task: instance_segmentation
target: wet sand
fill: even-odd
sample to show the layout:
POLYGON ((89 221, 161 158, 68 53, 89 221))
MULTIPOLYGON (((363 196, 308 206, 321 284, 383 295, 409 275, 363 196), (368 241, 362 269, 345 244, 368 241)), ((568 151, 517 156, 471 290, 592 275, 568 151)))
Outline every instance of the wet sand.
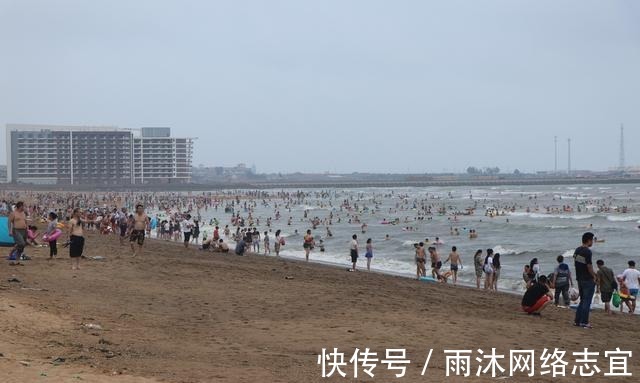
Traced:
MULTIPOLYGON (((540 317, 529 317, 519 311, 519 296, 420 282, 406 278, 363 272, 349 273, 344 268, 259 256, 222 255, 182 249, 178 244, 147 240, 146 255, 132 259, 129 248, 120 246, 116 237, 88 235, 86 257, 103 256, 106 260, 83 260, 81 271, 71 272, 67 249, 60 248, 59 259, 48 261, 48 248, 26 250, 34 258, 23 266, 8 266, 6 262, 0 267, 0 354, 0 381, 5 382, 216 382, 295 382, 352 381, 347 379, 322 379, 316 356, 325 348, 339 347, 348 361, 355 348, 372 348, 382 360, 386 348, 406 348, 410 361, 406 377, 395 380, 381 363, 374 371, 376 378, 357 381, 396 381, 403 382, 436 381, 458 382, 462 377, 445 377, 445 349, 482 349, 508 355, 510 349, 535 349, 538 356, 544 348, 560 348, 572 353, 587 347, 602 354, 598 365, 604 372, 609 368, 603 352, 619 347, 640 356, 636 330, 640 323, 637 317, 617 315, 611 318, 598 311, 592 315, 593 331, 572 327, 573 310, 551 308, 540 317), (429 349, 434 349, 425 377, 420 376, 429 349), (7 282, 13 276, 21 282, 7 282), (101 328, 87 328, 88 323, 101 328)), ((506 379, 512 382, 548 382, 560 380, 536 375, 533 379, 522 375, 506 379)), ((640 374, 637 359, 629 359, 630 372, 640 374)), ((588 381, 620 381, 624 378, 606 378, 601 374, 588 381)), ((467 381, 495 381, 489 375, 467 381)), ((567 355, 569 374, 576 358, 567 355)), ((352 366, 343 371, 353 377, 352 366)), ((570 376, 563 381, 574 381, 579 378, 570 376)), ((501 365, 509 371, 507 359, 501 365)), ((478 364, 472 361, 473 375, 478 364)), ((311 258, 322 258, 317 252, 311 258)))

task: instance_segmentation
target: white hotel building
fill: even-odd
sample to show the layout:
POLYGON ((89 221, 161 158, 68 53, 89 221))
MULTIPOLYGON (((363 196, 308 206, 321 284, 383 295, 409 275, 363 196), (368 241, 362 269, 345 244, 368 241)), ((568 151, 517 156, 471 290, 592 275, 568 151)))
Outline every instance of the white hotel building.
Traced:
POLYGON ((103 185, 150 184, 167 183, 186 183, 191 182, 193 145, 193 138, 171 138, 170 128, 143 128, 135 130, 112 127, 89 127, 38 125, 6 124, 7 144, 7 182, 19 183, 76 185, 80 184, 103 185))

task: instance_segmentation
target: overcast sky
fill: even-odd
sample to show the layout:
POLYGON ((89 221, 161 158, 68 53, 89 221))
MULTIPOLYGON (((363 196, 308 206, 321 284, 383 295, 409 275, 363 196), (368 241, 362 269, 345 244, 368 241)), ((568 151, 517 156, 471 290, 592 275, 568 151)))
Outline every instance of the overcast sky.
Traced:
MULTIPOLYGON (((618 164, 620 122, 625 124, 627 164, 640 164, 640 151, 634 150, 640 140, 640 1, 446 0, 314 0, 225 1, 167 0, 0 0, 0 123, 31 123, 85 125, 116 125, 120 127, 172 126, 174 135, 198 137, 193 165, 255 164, 259 172, 328 171, 419 172, 462 171, 468 166, 498 166, 504 170, 548 170, 554 167, 553 136, 559 136, 560 167, 566 170, 566 138, 573 140, 573 168, 605 169, 618 164)), ((0 163, 5 163, 5 135, 0 133, 0 163)))

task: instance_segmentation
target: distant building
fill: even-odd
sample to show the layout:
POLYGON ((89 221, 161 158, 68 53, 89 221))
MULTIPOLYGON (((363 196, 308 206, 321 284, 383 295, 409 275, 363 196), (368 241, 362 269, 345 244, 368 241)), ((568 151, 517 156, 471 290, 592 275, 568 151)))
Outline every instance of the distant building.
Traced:
POLYGON ((17 183, 48 184, 75 184, 118 185, 152 183, 177 183, 190 182, 193 140, 189 138, 170 138, 170 128, 144 128, 139 131, 106 127, 91 127, 9 124, 6 126, 7 142, 7 181, 17 183))
POLYGON ((165 182, 166 179, 175 182, 190 182, 192 171, 193 140, 188 138, 171 138, 170 133, 170 128, 142 128, 140 137, 133 137, 133 183, 136 184, 165 182))

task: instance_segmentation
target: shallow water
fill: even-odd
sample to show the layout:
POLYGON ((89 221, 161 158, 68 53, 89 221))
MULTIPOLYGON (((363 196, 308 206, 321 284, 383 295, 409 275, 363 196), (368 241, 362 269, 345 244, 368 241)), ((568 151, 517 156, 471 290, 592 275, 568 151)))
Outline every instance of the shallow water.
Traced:
MULTIPOLYGON (((259 232, 267 231, 266 217, 273 217, 271 231, 282 230, 288 241, 281 254, 292 258, 304 258, 301 234, 311 227, 309 220, 316 216, 323 220, 333 211, 334 217, 331 227, 333 238, 326 238, 326 226, 322 224, 313 232, 317 242, 321 237, 325 243, 326 252, 320 252, 316 246, 310 260, 349 266, 349 241, 354 233, 358 235, 362 255, 366 238, 372 238, 374 247, 373 270, 411 276, 415 275, 413 243, 439 237, 445 244, 438 246, 442 261, 446 259, 451 246, 457 246, 465 268, 459 272, 460 282, 467 284, 476 284, 472 259, 474 250, 492 248, 501 255, 502 270, 498 288, 503 290, 522 291, 524 287, 521 277, 523 265, 536 256, 539 260, 542 273, 553 273, 558 255, 564 254, 573 270, 571 256, 585 231, 591 231, 606 242, 593 245, 594 260, 601 259, 618 274, 625 269, 627 260, 637 258, 640 212, 640 185, 599 185, 573 186, 505 186, 501 187, 407 188, 324 189, 331 198, 322 198, 313 191, 305 190, 310 195, 298 204, 291 204, 289 209, 279 206, 282 217, 276 222, 274 202, 283 203, 275 199, 268 201, 269 206, 264 206, 259 200, 252 216, 260 219, 259 232), (360 223, 348 223, 349 215, 357 214, 361 221, 368 225, 366 233, 362 235, 360 223), (431 207, 432 215, 426 215, 424 220, 417 220, 424 202, 431 207), (474 215, 460 215, 454 220, 453 212, 464 212, 469 208, 475 208, 474 215), (350 212, 340 206, 345 199, 351 206, 358 205, 358 210, 350 212), (384 219, 391 220, 400 218, 398 225, 386 225, 381 223, 384 219), (480 236, 476 239, 469 239, 468 229, 475 229, 480 236), (451 235, 451 227, 459 228, 460 235, 451 235), (568 213, 562 210, 563 205, 569 205, 574 210, 568 213), (488 209, 499 214, 494 217, 485 215, 488 209), (287 225, 287 218, 292 216, 292 226, 287 225), (414 227, 415 231, 403 230, 408 226, 414 227), (439 214, 439 208, 445 208, 445 214, 439 214), (297 229, 300 234, 296 237, 293 232, 297 229), (309 217, 303 218, 306 209, 309 217), (516 208, 513 213, 506 208, 516 208)), ((199 211, 204 222, 216 217, 221 225, 230 224, 231 214, 225 214, 223 208, 199 211)), ((236 211, 246 218, 249 212, 236 206, 236 211)), ((366 260, 361 256, 357 267, 365 268, 366 260)), ((211 233, 213 228, 207 225, 201 230, 211 233)))

